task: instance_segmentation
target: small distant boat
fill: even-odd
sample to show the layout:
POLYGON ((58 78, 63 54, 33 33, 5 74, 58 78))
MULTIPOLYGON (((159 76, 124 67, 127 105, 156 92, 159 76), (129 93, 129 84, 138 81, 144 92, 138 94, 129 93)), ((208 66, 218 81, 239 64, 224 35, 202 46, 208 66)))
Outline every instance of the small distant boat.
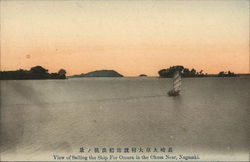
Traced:
POLYGON ((168 95, 171 96, 178 96, 180 94, 181 88, 181 75, 179 71, 177 71, 174 73, 173 80, 173 89, 168 92, 168 95))

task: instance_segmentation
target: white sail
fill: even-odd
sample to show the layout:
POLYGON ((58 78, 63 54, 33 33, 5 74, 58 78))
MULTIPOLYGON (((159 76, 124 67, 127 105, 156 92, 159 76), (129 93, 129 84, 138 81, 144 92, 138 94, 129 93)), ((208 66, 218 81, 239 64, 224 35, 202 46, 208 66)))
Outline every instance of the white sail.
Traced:
POLYGON ((173 81, 173 87, 174 91, 180 91, 181 89, 181 76, 179 71, 178 71, 174 74, 173 81))

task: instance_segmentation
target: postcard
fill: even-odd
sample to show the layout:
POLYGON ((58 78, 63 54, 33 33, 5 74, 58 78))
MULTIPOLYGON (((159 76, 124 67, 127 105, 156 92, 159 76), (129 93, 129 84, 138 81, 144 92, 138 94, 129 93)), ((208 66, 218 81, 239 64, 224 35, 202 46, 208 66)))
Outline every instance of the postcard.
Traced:
POLYGON ((250 65, 249 42, 249 11, 250 1, 242 0, 116 0, 1 0, 1 14, 0 97, 0 138, 1 144, 0 161, 84 161, 92 162, 111 161, 154 162, 177 161, 207 162, 230 161, 249 161, 250 131, 250 65))

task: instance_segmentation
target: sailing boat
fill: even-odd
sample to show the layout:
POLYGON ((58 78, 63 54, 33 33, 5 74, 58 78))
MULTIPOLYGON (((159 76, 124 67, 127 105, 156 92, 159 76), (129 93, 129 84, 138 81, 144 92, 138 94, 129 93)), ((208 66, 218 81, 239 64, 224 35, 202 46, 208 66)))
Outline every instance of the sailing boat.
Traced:
POLYGON ((179 71, 177 71, 174 73, 173 80, 173 89, 168 92, 168 95, 171 96, 178 96, 180 92, 181 88, 181 75, 179 71))

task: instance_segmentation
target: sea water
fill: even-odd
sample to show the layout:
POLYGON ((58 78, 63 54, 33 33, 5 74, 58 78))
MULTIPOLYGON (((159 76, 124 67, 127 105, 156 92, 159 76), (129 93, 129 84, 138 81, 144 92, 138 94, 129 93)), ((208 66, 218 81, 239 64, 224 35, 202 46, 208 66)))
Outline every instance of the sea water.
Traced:
POLYGON ((222 78, 183 78, 180 96, 174 97, 170 97, 166 94, 172 87, 172 79, 156 78, 144 77, 146 78, 85 78, 61 80, 35 80, 1 81, 1 156, 13 153, 27 153, 30 155, 45 151, 77 152, 80 147, 130 147, 134 146, 149 147, 173 147, 173 151, 188 150, 195 152, 202 150, 213 152, 219 151, 223 151, 228 153, 243 152, 248 150, 249 129, 250 89, 250 77, 222 78))

